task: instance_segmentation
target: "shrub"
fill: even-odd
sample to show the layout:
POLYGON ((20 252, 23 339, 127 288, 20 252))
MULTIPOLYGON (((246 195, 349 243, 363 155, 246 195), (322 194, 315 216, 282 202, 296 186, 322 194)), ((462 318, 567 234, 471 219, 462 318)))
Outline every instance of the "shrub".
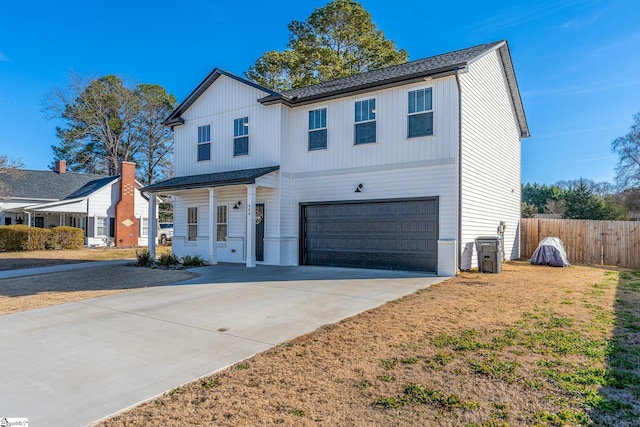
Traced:
POLYGON ((0 227, 0 250, 5 251, 20 251, 41 250, 45 249, 48 238, 50 234, 50 230, 22 225, 12 225, 0 227))
POLYGON ((84 230, 78 228, 66 226, 51 228, 48 244, 55 249, 82 249, 84 246, 84 230))
POLYGON ((137 263, 139 267, 140 266, 144 267, 152 265, 154 263, 154 259, 152 258, 151 254, 147 249, 136 250, 137 263))
POLYGON ((204 266, 204 261, 201 257, 196 255, 196 256, 185 255, 182 259, 182 264, 186 267, 195 267, 204 266))
POLYGON ((179 263, 179 260, 177 256, 172 253, 162 253, 159 258, 158 263, 163 266, 168 267, 179 263))

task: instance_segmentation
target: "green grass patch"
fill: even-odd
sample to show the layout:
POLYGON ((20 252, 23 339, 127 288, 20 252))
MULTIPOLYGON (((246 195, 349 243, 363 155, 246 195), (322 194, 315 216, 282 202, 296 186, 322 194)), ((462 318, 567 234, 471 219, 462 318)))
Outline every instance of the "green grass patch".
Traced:
POLYGON ((392 397, 380 397, 374 404, 378 407, 385 409, 394 408, 407 405, 428 405, 435 406, 441 409, 450 411, 456 409, 464 409, 471 410, 479 408, 479 403, 472 401, 464 401, 454 394, 446 394, 419 384, 408 384, 404 389, 402 396, 392 397))
POLYGON ((519 364, 517 361, 503 361, 497 358, 496 354, 489 354, 481 359, 471 359, 468 361, 474 373, 485 375, 489 377, 506 381, 510 383, 515 381, 516 378, 514 373, 519 364))

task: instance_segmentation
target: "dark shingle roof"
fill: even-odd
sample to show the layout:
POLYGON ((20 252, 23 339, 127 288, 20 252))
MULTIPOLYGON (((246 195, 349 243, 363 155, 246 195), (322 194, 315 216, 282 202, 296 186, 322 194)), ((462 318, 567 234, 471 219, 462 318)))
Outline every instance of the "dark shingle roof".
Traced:
POLYGON ((529 131, 507 42, 497 41, 401 64, 293 90, 277 93, 225 71, 216 68, 207 77, 167 119, 164 124, 171 127, 183 124, 184 120, 181 116, 210 85, 223 75, 263 91, 268 95, 257 101, 266 105, 282 103, 291 107, 343 96, 348 96, 378 89, 416 82, 428 77, 436 78, 453 74, 456 69, 464 68, 472 61, 493 50, 498 50, 504 67, 506 78, 520 129, 521 138, 529 137, 529 131))
POLYGON ((279 166, 273 166, 260 168, 221 172, 205 174, 176 177, 145 187, 140 191, 149 192, 159 192, 186 189, 205 188, 231 185, 254 184, 256 179, 262 176, 275 171, 279 169, 279 166))
MULTIPOLYGON (((337 93, 350 92, 361 87, 376 87, 399 80, 404 81, 412 78, 421 77, 446 72, 465 65, 472 60, 493 49, 504 42, 500 41, 480 45, 460 50, 405 63, 322 83, 297 89, 286 91, 281 94, 283 98, 300 102, 309 98, 324 97, 337 93)), ((262 99, 261 102, 267 102, 274 97, 269 96, 262 99)))
POLYGON ((10 190, 12 198, 44 200, 59 200, 84 197, 89 194, 97 190, 118 177, 106 177, 102 175, 74 173, 71 172, 62 174, 52 171, 22 170, 19 176, 12 176, 5 174, 0 174, 0 179, 7 184, 10 190))

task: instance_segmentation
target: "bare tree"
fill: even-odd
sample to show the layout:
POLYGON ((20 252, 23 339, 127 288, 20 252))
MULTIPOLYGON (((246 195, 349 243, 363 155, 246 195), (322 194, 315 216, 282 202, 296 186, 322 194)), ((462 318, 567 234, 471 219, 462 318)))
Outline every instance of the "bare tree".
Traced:
POLYGON ((111 75, 89 81, 74 74, 67 89, 54 88, 45 101, 45 110, 51 118, 62 118, 66 123, 66 127, 58 127, 56 131, 61 141, 60 146, 52 146, 56 158, 66 160, 70 170, 85 171, 115 175, 118 171, 118 166, 121 161, 131 161, 142 143, 135 131, 140 109, 140 100, 133 90, 127 88, 119 77, 111 75))
POLYGON ((543 208, 545 214, 553 215, 553 218, 563 218, 566 210, 565 204, 564 200, 560 199, 555 199, 549 198, 547 202, 543 208))
POLYGON ((640 187, 640 112, 634 116, 634 124, 632 125, 628 134, 622 137, 615 139, 612 143, 612 148, 613 152, 617 153, 619 157, 618 164, 616 168, 616 180, 622 189, 631 188, 636 188, 640 187))
POLYGON ((172 173, 173 133, 169 128, 163 126, 163 121, 175 109, 176 101, 174 96, 167 93, 162 86, 153 84, 139 84, 136 89, 136 93, 140 101, 140 109, 137 130, 138 136, 141 140, 139 152, 136 157, 140 166, 139 177, 142 183, 147 185, 161 179, 170 177, 172 173))

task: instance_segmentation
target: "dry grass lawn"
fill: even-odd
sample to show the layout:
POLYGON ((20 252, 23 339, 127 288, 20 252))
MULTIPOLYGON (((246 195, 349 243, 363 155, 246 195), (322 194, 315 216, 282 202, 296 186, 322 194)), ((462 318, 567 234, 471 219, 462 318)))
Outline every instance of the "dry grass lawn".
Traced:
POLYGON ((640 274, 585 267, 556 268, 532 266, 525 263, 507 263, 501 275, 467 273, 430 288, 298 338, 235 365, 215 375, 176 388, 158 398, 104 422, 104 426, 182 426, 186 425, 231 426, 289 425, 294 426, 383 426, 436 425, 440 426, 575 425, 594 423, 601 425, 636 425, 640 411, 640 346, 640 274))
MULTIPOLYGON (((111 248, 86 248, 78 250, 53 250, 33 251, 11 252, 0 252, 0 271, 26 268, 41 267, 90 261, 99 261, 119 259, 136 259, 136 248, 111 248)), ((165 251, 171 252, 171 247, 158 246, 157 251, 158 255, 165 251)))
POLYGON ((0 315, 65 303, 117 293, 139 288, 179 282, 197 276, 197 274, 182 270, 171 270, 153 269, 122 265, 117 265, 64 272, 14 278, 0 280, 0 315))

